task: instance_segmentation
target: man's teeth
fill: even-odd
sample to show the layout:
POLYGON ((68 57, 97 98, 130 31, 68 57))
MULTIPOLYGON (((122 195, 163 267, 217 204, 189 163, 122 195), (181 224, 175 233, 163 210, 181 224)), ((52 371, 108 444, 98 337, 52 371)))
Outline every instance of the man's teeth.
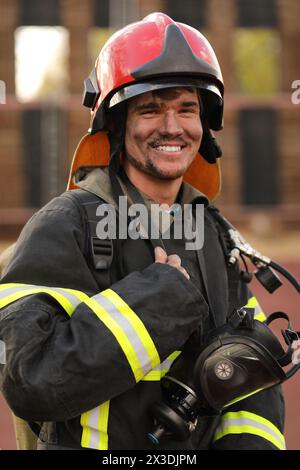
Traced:
POLYGON ((155 148, 160 151, 171 152, 179 152, 181 150, 181 146, 159 146, 155 148))

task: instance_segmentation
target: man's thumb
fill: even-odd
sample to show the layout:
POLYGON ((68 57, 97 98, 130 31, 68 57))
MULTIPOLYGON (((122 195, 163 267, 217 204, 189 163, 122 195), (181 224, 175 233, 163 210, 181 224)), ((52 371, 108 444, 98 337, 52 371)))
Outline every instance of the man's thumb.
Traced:
POLYGON ((155 247, 155 252, 154 250, 155 258, 155 262, 166 263, 168 258, 167 254, 163 248, 159 247, 155 247))

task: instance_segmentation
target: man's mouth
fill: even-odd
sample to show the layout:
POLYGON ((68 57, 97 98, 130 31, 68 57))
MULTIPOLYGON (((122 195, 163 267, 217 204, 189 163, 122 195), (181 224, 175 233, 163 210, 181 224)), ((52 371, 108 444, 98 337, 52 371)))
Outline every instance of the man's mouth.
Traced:
POLYGON ((186 145, 174 144, 169 144, 159 145, 155 144, 150 146, 157 151, 171 153, 176 153, 181 152, 181 151, 185 146, 186 145))
POLYGON ((165 146, 159 146, 155 147, 156 150, 166 152, 180 152, 182 148, 181 146, 169 146, 163 145, 165 146))

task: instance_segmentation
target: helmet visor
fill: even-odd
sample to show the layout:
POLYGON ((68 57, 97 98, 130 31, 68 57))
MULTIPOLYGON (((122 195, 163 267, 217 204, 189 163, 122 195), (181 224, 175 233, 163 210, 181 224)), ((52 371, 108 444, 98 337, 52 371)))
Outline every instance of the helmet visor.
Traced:
POLYGON ((157 90, 166 88, 179 87, 192 87, 201 89, 209 91, 215 95, 219 102, 219 105, 222 105, 223 99, 220 91, 218 87, 214 84, 210 83, 206 80, 187 78, 178 78, 173 80, 169 78, 164 80, 162 79, 158 80, 154 80, 150 82, 143 82, 135 83, 121 89, 114 94, 108 103, 108 107, 111 108, 120 103, 124 101, 144 93, 157 90))

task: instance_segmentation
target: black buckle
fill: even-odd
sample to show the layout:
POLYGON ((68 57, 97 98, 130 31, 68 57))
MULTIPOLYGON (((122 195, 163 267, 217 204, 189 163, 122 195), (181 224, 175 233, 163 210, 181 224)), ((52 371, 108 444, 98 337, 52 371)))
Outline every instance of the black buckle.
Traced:
POLYGON ((110 268, 112 262, 113 256, 113 244, 112 240, 108 239, 100 239, 97 237, 91 237, 92 251, 92 255, 95 268, 101 270, 105 270, 110 268))
POLYGON ((254 316, 255 308, 243 307, 242 308, 236 309, 232 312, 229 318, 229 322, 234 328, 241 327, 246 328, 253 329, 254 325, 254 316))

